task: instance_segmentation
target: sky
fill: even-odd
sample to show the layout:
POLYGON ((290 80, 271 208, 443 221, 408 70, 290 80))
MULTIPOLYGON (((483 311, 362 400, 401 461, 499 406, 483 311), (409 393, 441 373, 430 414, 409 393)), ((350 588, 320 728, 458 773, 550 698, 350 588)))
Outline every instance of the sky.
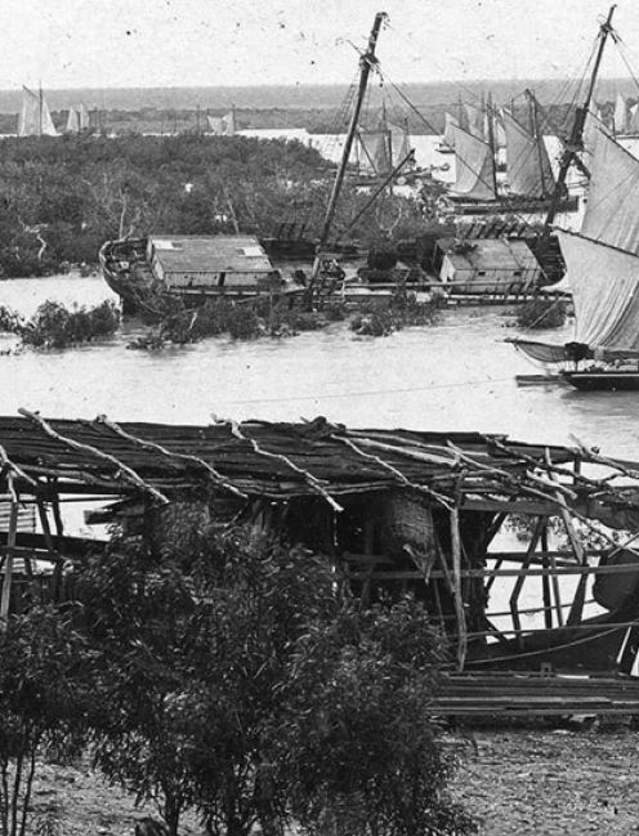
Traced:
MULTIPOLYGON (((388 24, 379 37, 378 54, 388 78, 397 83, 512 78, 576 77, 581 74, 593 44, 599 23, 609 10, 604 0, 341 0, 2 0, 0 7, 0 89, 42 85, 50 89, 278 84, 351 84, 357 70, 356 48, 364 46, 376 11, 388 12, 388 24)), ((623 38, 623 50, 634 72, 639 76, 639 17, 636 13, 637 0, 619 0, 613 23, 623 38)), ((616 50, 610 49, 601 73, 612 78, 629 74, 616 50)))

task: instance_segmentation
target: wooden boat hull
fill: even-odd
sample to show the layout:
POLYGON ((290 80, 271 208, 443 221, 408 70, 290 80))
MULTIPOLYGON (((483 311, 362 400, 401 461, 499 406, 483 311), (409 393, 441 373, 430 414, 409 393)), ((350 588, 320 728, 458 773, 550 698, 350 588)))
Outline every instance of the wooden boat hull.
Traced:
POLYGON ((623 370, 595 370, 591 371, 566 371, 562 372, 562 378, 581 391, 639 391, 639 371, 623 370))
MULTIPOLYGON (((447 209, 457 215, 463 216, 484 215, 495 215, 500 213, 519 214, 523 213, 530 214, 548 211, 550 204, 550 199, 520 198, 514 197, 496 201, 470 201, 449 196, 445 202, 447 209)), ((557 210, 559 212, 574 212, 578 210, 579 200, 577 196, 571 196, 561 201, 557 210)))
MULTIPOLYGON (((242 299, 273 293, 300 294, 305 289, 301 286, 278 278, 271 281, 270 277, 252 284, 233 285, 230 281, 223 285, 208 285, 168 287, 165 283, 155 277, 146 258, 146 238, 107 241, 100 249, 99 260, 102 276, 112 291, 120 297, 124 313, 131 315, 142 312, 159 313, 155 309, 158 298, 165 297, 181 300, 188 307, 198 306, 213 298, 242 299)), ((279 277, 279 272, 273 271, 274 276, 279 277)))

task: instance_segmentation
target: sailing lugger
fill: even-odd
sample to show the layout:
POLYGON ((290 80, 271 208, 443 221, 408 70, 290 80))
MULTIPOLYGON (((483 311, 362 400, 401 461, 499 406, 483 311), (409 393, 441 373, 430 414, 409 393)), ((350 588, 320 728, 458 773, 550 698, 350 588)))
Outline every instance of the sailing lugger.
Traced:
POLYGON ((595 131, 596 137, 592 156, 590 190, 581 233, 556 230, 567 269, 567 279, 572 290, 575 310, 575 332, 572 340, 564 344, 551 344, 521 339, 508 340, 532 358, 543 363, 573 362, 577 368, 563 371, 563 378, 580 389, 639 389, 639 162, 607 133, 600 129, 595 131), (578 365, 585 360, 596 360, 596 365, 579 371, 578 365))

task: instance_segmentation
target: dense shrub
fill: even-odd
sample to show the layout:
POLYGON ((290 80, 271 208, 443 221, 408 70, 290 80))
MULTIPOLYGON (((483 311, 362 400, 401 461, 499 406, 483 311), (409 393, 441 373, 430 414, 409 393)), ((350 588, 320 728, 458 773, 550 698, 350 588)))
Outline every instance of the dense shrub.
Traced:
POLYGON ((157 800, 171 834, 177 833, 182 812, 191 807, 199 812, 211 833, 246 836, 258 822, 264 833, 281 833, 286 825, 297 821, 309 835, 330 820, 336 833, 375 833, 379 836, 468 833, 472 823, 444 794, 450 766, 442 751, 429 705, 437 687, 443 646, 421 605, 409 599, 365 611, 341 591, 329 561, 298 547, 289 547, 238 528, 223 530, 207 522, 205 512, 178 506, 153 515, 143 537, 116 537, 106 552, 78 566, 75 587, 82 609, 99 709, 90 713, 97 761, 109 778, 134 790, 140 800, 157 800))
POLYGON ((68 346, 90 341, 95 338, 110 336, 117 330, 120 320, 118 308, 110 301, 106 300, 95 308, 77 307, 70 310, 60 303, 49 300, 40 305, 32 318, 19 324, 16 330, 25 345, 42 348, 64 348, 68 346))
POLYGON ((103 337, 111 336, 119 328, 120 317, 119 310, 109 299, 94 308, 76 307, 70 310, 58 302, 47 300, 39 306, 34 315, 29 319, 25 319, 7 307, 0 307, 0 330, 19 335, 24 345, 40 348, 63 348, 103 337))
POLYGON ((567 310, 568 306, 565 300, 549 300, 540 298, 534 299, 522 305, 517 312, 517 324, 521 327, 532 329, 543 329, 560 327, 564 325, 567 315, 567 310))

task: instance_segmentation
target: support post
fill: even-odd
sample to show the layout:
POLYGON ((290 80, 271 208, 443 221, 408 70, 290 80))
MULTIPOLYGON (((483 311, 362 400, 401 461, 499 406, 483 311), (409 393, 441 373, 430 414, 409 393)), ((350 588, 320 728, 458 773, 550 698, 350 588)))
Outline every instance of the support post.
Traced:
MULTIPOLYGON (((576 561, 580 566, 585 566, 587 562, 585 553, 576 532, 564 496, 558 491, 556 497, 560 507, 560 514, 576 561)), ((588 575, 584 573, 579 579, 572 605, 567 618, 567 625, 572 626, 582 619, 588 575)), ((558 475, 550 469, 549 476, 553 482, 558 482, 558 475)), ((545 457, 548 464, 552 465, 549 450, 545 449, 545 457)))
POLYGON ((16 544, 16 539, 19 503, 16 496, 11 501, 9 527, 6 556, 4 566, 4 574, 2 584, 2 590, 0 600, 0 629, 6 630, 10 611, 13 567, 14 555, 13 550, 16 544))
POLYGON ((455 607, 458 629, 457 663, 459 671, 463 672, 467 650, 467 629, 463 598, 461 571, 461 541, 459 525, 459 511, 457 507, 450 510, 450 526, 452 553, 452 561, 455 607))
POLYGON ((513 626, 517 631, 521 630, 521 624, 518 607, 518 599, 536 548, 545 524, 545 519, 540 516, 537 520, 526 555, 515 583, 509 601, 512 618, 513 626))
MULTIPOLYGON (((544 624, 547 629, 552 629, 552 603, 550 585, 550 581, 548 575, 542 575, 542 592, 544 612, 544 624)), ((548 544, 547 519, 544 517, 544 526, 541 533, 542 563, 542 568, 546 571, 549 567, 548 544)))

